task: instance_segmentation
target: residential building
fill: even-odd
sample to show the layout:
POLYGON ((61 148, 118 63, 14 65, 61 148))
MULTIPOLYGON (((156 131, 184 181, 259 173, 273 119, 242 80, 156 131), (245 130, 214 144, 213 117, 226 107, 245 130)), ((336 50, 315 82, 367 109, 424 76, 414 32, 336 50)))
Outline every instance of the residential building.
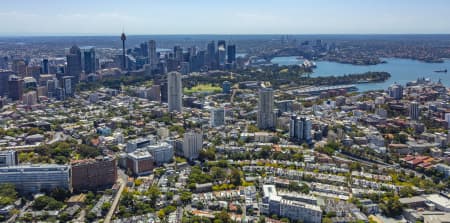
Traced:
POLYGON ((192 131, 184 134, 183 147, 183 151, 184 157, 190 160, 193 160, 198 158, 201 148, 202 150, 203 141, 203 137, 202 133, 192 131))
POLYGON ((276 116, 274 112, 274 102, 273 97, 274 93, 272 89, 270 88, 263 88, 259 90, 258 112, 257 113, 257 122, 258 128, 263 130, 275 128, 276 124, 275 122, 276 118, 276 116))
POLYGON ((107 156, 103 157, 100 156, 94 159, 76 160, 71 163, 72 171, 72 186, 74 191, 78 191, 95 190, 103 188, 107 186, 111 186, 116 182, 117 178, 117 167, 116 158, 107 156))
POLYGON ((409 116, 411 120, 419 120, 420 114, 419 103, 415 101, 414 101, 409 104, 409 116))
POLYGON ((146 147, 146 150, 150 152, 152 155, 157 166, 158 165, 159 166, 165 163, 169 163, 173 158, 174 154, 174 147, 166 142, 162 142, 154 145, 150 145, 146 147))
POLYGON ((182 85, 181 74, 177 72, 171 72, 167 74, 168 84, 168 104, 169 112, 181 112, 182 110, 182 85))
POLYGON ((210 124, 211 127, 216 127, 221 126, 225 124, 225 110, 222 106, 221 108, 215 108, 211 109, 210 124))

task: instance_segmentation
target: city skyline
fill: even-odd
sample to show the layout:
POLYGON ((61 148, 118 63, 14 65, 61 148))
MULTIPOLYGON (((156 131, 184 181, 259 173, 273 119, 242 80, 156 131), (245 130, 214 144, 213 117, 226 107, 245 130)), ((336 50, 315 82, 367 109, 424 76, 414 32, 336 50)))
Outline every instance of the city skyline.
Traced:
POLYGON ((363 1, 349 0, 342 2, 324 0, 314 1, 303 0, 299 1, 290 0, 276 1, 251 1, 241 2, 234 0, 223 2, 199 0, 194 3, 177 0, 164 1, 147 1, 137 0, 124 2, 99 0, 95 1, 57 2, 53 0, 46 0, 37 2, 20 0, 3 2, 0 17, 6 22, 0 32, 0 36, 31 35, 114 35, 123 31, 130 35, 181 34, 442 34, 449 33, 450 24, 446 23, 447 10, 450 6, 450 1, 436 0, 426 2, 417 0, 409 1, 402 0, 393 2, 385 0, 377 1, 363 1))

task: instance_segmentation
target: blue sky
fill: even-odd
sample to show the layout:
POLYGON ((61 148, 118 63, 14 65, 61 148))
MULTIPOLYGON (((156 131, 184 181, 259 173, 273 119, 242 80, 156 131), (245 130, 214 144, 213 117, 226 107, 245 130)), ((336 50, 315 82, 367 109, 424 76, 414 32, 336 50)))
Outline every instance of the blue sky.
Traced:
POLYGON ((426 33, 450 33, 450 1, 444 0, 219 0, 124 0, 120 1, 112 0, 1 0, 0 15, 0 35, 11 35, 32 34, 36 35, 57 34, 118 34, 124 29, 127 34, 381 34, 426 33))

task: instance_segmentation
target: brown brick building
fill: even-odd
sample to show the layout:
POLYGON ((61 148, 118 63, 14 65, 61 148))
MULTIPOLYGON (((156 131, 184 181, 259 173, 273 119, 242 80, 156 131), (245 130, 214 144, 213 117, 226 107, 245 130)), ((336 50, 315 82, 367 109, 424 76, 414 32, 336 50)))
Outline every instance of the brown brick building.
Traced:
POLYGON ((78 191, 95 190, 104 188, 112 185, 116 182, 117 178, 117 168, 116 159, 112 157, 106 156, 104 157, 98 157, 95 159, 78 160, 71 163, 72 169, 72 186, 74 191, 78 191))
POLYGON ((147 151, 141 151, 137 150, 137 151, 128 154, 126 164, 128 170, 132 171, 133 174, 138 176, 142 175, 146 175, 151 173, 154 167, 154 160, 151 154, 147 151))

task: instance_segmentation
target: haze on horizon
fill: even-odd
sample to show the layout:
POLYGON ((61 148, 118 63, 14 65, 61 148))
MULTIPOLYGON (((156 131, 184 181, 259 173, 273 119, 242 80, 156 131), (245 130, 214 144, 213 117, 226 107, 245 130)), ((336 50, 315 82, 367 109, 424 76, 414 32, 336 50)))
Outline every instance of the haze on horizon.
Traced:
POLYGON ((345 0, 341 1, 327 0, 231 0, 224 1, 210 0, 196 0, 192 1, 180 0, 86 0, 68 1, 46 0, 37 1, 21 0, 4 0, 0 9, 0 18, 3 22, 0 31, 1 35, 115 35, 123 30, 129 35, 162 34, 446 34, 450 33, 450 23, 448 19, 448 11, 450 7, 450 1, 442 0, 431 0, 427 1, 419 0, 345 0))

